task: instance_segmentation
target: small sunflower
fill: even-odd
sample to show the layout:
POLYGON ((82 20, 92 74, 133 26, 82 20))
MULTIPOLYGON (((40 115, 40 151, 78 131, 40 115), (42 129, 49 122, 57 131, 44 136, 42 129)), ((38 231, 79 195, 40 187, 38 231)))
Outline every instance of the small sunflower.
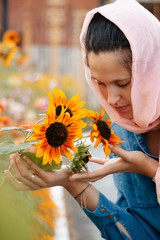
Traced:
POLYGON ((20 49, 16 46, 14 47, 13 47, 4 55, 3 60, 3 65, 4 67, 8 67, 12 64, 11 63, 13 60, 15 56, 19 50, 20 49))
POLYGON ((20 37, 18 33, 16 31, 12 30, 9 30, 5 32, 3 36, 3 42, 12 47, 13 46, 17 45, 20 41, 20 37))
POLYGON ((49 162, 50 165, 52 165, 52 160, 54 160, 57 165, 60 163, 60 158, 61 154, 65 154, 70 161, 72 157, 72 156, 69 150, 69 149, 75 152, 77 152, 77 150, 74 146, 74 139, 78 138, 82 138, 82 128, 86 126, 86 125, 83 121, 79 122, 79 115, 76 115, 71 117, 69 113, 68 112, 66 113, 64 108, 62 104, 62 108, 61 112, 57 118, 56 111, 56 109, 51 102, 49 102, 49 106, 47 111, 46 118, 44 121, 44 124, 35 124, 33 127, 34 132, 27 140, 27 141, 36 140, 40 140, 39 142, 34 145, 38 148, 36 155, 38 157, 42 157, 43 155, 43 165, 47 164, 49 162))
POLYGON ((81 117, 79 118, 83 118, 87 116, 87 109, 83 108, 83 109, 81 108, 85 105, 85 101, 83 101, 79 102, 80 96, 79 94, 76 95, 71 98, 67 101, 67 99, 65 93, 61 90, 57 88, 59 87, 55 87, 54 92, 54 97, 51 92, 48 92, 48 96, 50 100, 53 104, 56 109, 56 115, 59 116, 59 113, 60 115, 62 109, 62 105, 64 106, 65 112, 67 112, 69 113, 71 117, 77 114, 81 117))
POLYGON ((95 137, 96 139, 95 146, 93 147, 97 147, 101 142, 103 144, 104 148, 104 152, 106 156, 106 157, 110 154, 111 150, 109 146, 109 144, 115 145, 119 145, 119 142, 123 142, 119 137, 115 135, 113 129, 109 129, 112 125, 112 123, 110 119, 108 119, 105 121, 102 120, 104 116, 105 113, 103 107, 100 116, 99 113, 98 113, 91 110, 88 110, 88 118, 93 118, 94 120, 93 126, 92 124, 93 129, 90 134, 90 138, 91 142, 94 142, 95 137))

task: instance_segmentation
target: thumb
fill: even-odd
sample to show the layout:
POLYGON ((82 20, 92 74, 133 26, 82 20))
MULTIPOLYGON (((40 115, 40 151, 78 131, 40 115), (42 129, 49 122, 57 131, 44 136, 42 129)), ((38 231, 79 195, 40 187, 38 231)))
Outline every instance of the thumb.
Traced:
POLYGON ((125 160, 128 156, 128 151, 127 151, 123 149, 121 149, 123 148, 117 145, 110 145, 109 143, 109 146, 111 150, 111 152, 120 157, 124 159, 125 160))

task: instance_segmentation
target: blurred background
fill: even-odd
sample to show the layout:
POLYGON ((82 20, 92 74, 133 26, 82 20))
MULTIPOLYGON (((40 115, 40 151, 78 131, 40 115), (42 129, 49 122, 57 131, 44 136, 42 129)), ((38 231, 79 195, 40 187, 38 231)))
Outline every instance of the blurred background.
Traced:
MULTIPOLYGON (((55 86, 57 86, 64 91, 68 98, 78 93, 81 99, 86 101, 86 107, 100 112, 101 108, 97 101, 93 96, 85 80, 79 38, 80 33, 84 18, 87 12, 93 8, 113 2, 108 0, 22 0, 0 0, 0 127, 25 125, 32 124, 36 121, 40 113, 44 113, 48 102, 47 91, 53 91, 55 86)), ((65 203, 66 209, 62 214, 67 216, 68 234, 66 231, 63 237, 60 235, 56 237, 56 220, 61 214, 52 197, 49 190, 43 191, 38 191, 34 194, 29 192, 15 192, 6 184, 2 192, 0 192, 0 210, 1 214, 0 221, 0 239, 5 240, 24 239, 25 234, 26 239, 43 240, 59 239, 64 240, 96 240, 101 239, 99 232, 96 228, 80 210, 78 204, 77 205, 65 191, 60 200, 65 203)), ((103 182, 94 183, 108 198, 114 201, 116 197, 116 191, 113 185, 112 176, 107 176, 103 182)), ((140 3, 160 19, 160 0, 141 0, 140 3)), ((0 142, 11 139, 17 144, 24 141, 24 137, 19 133, 13 131, 9 133, 0 134, 0 142)), ((9 165, 9 157, 5 155, 0 157, 0 181, 3 177, 3 172, 9 165)), ((102 149, 91 150, 97 156, 103 156, 102 149)), ((97 167, 91 164, 89 168, 93 169, 97 167)))

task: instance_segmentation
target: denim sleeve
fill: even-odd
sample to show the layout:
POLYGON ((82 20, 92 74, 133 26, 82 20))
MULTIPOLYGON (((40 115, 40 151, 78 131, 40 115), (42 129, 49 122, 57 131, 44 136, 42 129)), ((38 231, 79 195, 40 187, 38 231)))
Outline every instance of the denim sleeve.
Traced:
POLYGON ((99 193, 99 201, 97 209, 96 208, 93 212, 84 207, 83 208, 83 209, 86 214, 90 219, 97 227, 101 233, 101 236, 106 239, 109 239, 107 235, 106 230, 107 226, 112 225, 114 220, 113 217, 113 216, 115 213, 115 204, 113 203, 109 200, 100 192, 99 193))

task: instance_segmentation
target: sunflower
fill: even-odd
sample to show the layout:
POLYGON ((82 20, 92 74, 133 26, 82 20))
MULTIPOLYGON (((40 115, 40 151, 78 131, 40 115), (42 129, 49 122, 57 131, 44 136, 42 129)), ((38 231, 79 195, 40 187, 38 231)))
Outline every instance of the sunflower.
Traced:
POLYGON ((50 100, 53 104, 56 109, 56 115, 59 116, 59 113, 60 115, 62 109, 62 105, 64 106, 65 112, 67 112, 69 113, 71 117, 77 114, 81 117, 79 118, 83 118, 87 116, 87 109, 83 108, 83 109, 81 108, 85 105, 85 101, 83 101, 79 102, 80 96, 79 94, 76 95, 71 98, 67 101, 67 99, 65 93, 61 90, 57 88, 59 87, 55 87, 54 92, 54 98, 51 92, 48 92, 48 96, 50 100))
POLYGON ((87 125, 83 121, 79 122, 79 115, 76 115, 71 117, 69 113, 68 112, 66 113, 64 108, 62 104, 62 108, 61 112, 57 118, 56 111, 56 109, 51 102, 49 102, 49 106, 47 111, 46 118, 44 121, 44 124, 35 124, 33 127, 34 132, 27 140, 27 141, 36 140, 40 140, 39 142, 34 145, 38 148, 36 155, 38 157, 44 156, 43 157, 43 165, 47 164, 49 162, 50 165, 52 165, 52 160, 54 160, 57 165, 60 163, 60 158, 61 154, 65 154, 68 158, 70 161, 72 158, 72 156, 69 150, 69 149, 75 152, 77 152, 77 150, 74 146, 74 139, 78 138, 82 138, 82 129, 87 125))
POLYGON ((109 144, 114 145, 118 144, 120 147, 119 142, 123 142, 119 137, 115 135, 113 129, 109 129, 112 125, 112 123, 110 119, 108 119, 105 121, 102 120, 104 116, 105 113, 103 107, 100 116, 99 113, 98 113, 91 110, 88 110, 88 118, 93 118, 94 120, 93 126, 92 124, 93 129, 90 134, 90 138, 91 142, 94 142, 95 137, 96 139, 95 146, 93 147, 97 147, 101 142, 103 144, 104 148, 104 152, 106 156, 106 157, 110 154, 111 150, 109 146, 109 144))
POLYGON ((19 50, 20 49, 16 46, 14 47, 13 47, 7 52, 8 53, 4 55, 3 60, 3 66, 5 67, 9 67, 10 66, 12 61, 19 50))
POLYGON ((5 32, 3 36, 3 42, 7 44, 7 45, 12 47, 13 46, 17 45, 20 41, 20 37, 18 33, 16 31, 12 30, 9 30, 5 32))

